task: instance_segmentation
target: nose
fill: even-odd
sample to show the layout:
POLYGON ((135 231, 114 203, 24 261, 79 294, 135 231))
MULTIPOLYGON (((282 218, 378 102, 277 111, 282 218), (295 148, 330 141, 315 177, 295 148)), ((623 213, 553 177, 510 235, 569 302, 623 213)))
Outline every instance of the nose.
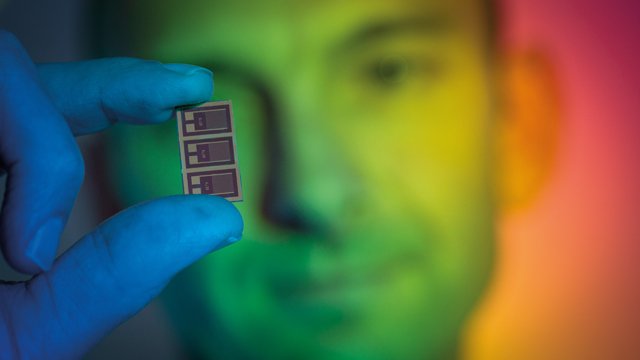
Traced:
POLYGON ((295 199, 291 191, 294 185, 292 179, 286 176, 289 171, 289 165, 290 157, 284 143, 283 135, 280 129, 282 125, 278 119, 274 102, 269 102, 266 108, 267 117, 265 139, 266 149, 264 158, 267 165, 261 210, 264 219, 277 227, 297 232, 307 233, 320 232, 319 226, 309 213, 303 211, 295 199))
POLYGON ((284 107, 283 103, 264 92, 263 94, 266 124, 264 158, 266 162, 266 170, 261 210, 263 219, 283 230, 323 237, 336 230, 344 220, 343 216, 347 207, 351 193, 344 159, 336 143, 326 129, 325 131, 314 105, 284 107))

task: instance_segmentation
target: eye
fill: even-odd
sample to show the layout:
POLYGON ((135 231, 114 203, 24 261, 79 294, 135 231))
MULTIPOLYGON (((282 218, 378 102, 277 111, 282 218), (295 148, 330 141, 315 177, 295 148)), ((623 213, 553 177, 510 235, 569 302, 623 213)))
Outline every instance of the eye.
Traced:
POLYGON ((407 56, 397 55, 392 56, 387 56, 369 60, 368 65, 364 65, 362 74, 364 82, 369 87, 376 87, 382 90, 396 90, 407 89, 411 86, 420 86, 431 85, 446 72, 446 67, 442 61, 427 55, 411 55, 407 56))
POLYGON ((371 74, 379 85, 397 85, 403 83, 409 76, 411 69, 410 63, 405 57, 399 56, 388 56, 379 60, 374 66, 374 74, 371 74))

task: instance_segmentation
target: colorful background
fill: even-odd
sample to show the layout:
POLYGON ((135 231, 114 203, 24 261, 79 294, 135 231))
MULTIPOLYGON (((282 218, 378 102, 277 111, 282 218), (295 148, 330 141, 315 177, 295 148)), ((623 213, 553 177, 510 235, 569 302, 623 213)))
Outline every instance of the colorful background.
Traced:
POLYGON ((640 359, 640 268, 638 264, 640 252, 640 142, 640 71, 638 67, 640 28, 640 3, 632 1, 556 0, 512 0, 507 3, 504 17, 507 24, 506 44, 517 47, 530 46, 545 48, 557 67, 563 102, 563 128, 556 168, 548 186, 536 204, 527 213, 511 216, 502 225, 501 253, 493 286, 469 330, 467 353, 469 359, 640 359))
MULTIPOLYGON (((637 59, 640 54, 640 3, 628 0, 508 0, 504 6, 505 44, 512 48, 533 48, 545 50, 557 69, 562 101, 563 123, 557 162, 548 186, 529 210, 507 217, 502 224, 497 273, 485 300, 470 323, 466 338, 465 359, 640 359, 640 265, 640 220, 640 166, 638 136, 640 132, 640 72, 637 59)), ((16 33, 37 61, 86 59, 88 52, 84 41, 87 27, 82 1, 51 1, 47 3, 23 0, 8 1, 0 12, 0 26, 16 33)), ((161 308, 154 303, 135 318, 115 331, 88 355, 89 359, 115 358, 130 359, 155 353, 159 359, 180 357, 181 350, 161 308)), ((65 235, 64 249, 100 220, 100 213, 92 207, 93 186, 89 177, 65 235)), ((3 265, 0 275, 4 278, 16 277, 3 265)), ((92 138, 82 139, 86 151, 91 150, 92 138)))

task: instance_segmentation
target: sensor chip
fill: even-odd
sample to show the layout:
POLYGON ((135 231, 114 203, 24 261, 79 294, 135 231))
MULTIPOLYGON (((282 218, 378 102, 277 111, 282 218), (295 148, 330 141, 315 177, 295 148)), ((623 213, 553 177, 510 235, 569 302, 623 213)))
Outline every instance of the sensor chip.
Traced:
POLYGON ((185 194, 209 194, 224 197, 231 201, 239 201, 243 199, 237 160, 235 134, 231 101, 218 101, 204 103, 194 107, 184 107, 177 110, 177 118, 182 170, 183 189, 185 194))

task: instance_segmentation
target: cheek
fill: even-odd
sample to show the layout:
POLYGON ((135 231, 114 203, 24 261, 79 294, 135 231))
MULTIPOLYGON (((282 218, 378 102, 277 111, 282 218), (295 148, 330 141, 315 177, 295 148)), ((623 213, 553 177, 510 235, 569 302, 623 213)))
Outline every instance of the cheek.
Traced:
MULTIPOLYGON (((396 101, 359 115, 359 119, 367 119, 366 124, 346 126, 338 135, 345 154, 351 166, 360 176, 359 182, 366 190, 368 198, 380 198, 390 202, 406 199, 430 212, 438 212, 468 206, 469 202, 479 201, 488 190, 488 179, 491 172, 490 153, 491 144, 486 106, 480 100, 482 96, 467 96, 468 100, 461 98, 452 99, 443 93, 421 102, 407 101, 396 101)), ((341 124, 352 124, 363 120, 342 119, 341 124)))
POLYGON ((342 131, 335 131, 352 168, 357 170, 370 218, 390 218, 418 223, 428 222, 437 233, 437 238, 430 242, 429 248, 434 254, 434 265, 443 278, 458 279, 468 277, 470 272, 466 265, 473 267, 479 266, 490 257, 493 227, 493 215, 491 185, 492 164, 490 156, 492 145, 490 110, 487 94, 488 85, 482 73, 475 68, 469 66, 467 70, 454 74, 427 90, 402 97, 389 97, 383 101, 373 102, 348 118, 342 117, 336 122, 342 124, 342 131))

